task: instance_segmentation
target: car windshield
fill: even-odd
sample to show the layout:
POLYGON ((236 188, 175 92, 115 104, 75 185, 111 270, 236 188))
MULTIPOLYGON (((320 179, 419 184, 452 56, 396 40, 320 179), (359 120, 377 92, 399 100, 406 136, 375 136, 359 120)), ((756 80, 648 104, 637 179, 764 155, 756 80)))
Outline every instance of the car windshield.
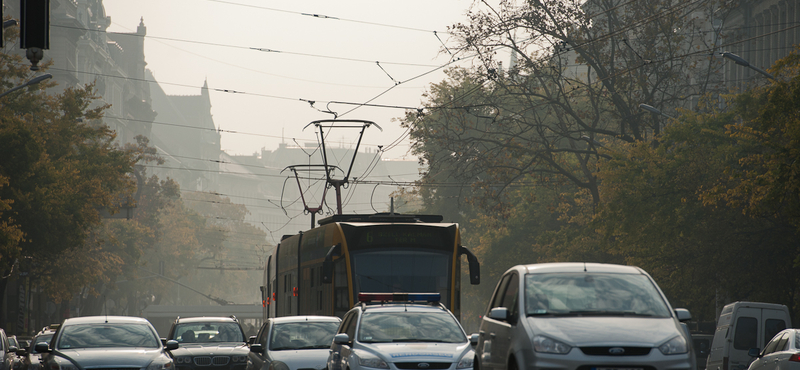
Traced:
POLYGON ((199 343, 222 342, 237 342, 241 343, 245 342, 244 335, 238 324, 234 322, 193 322, 189 323, 178 324, 173 332, 173 337, 168 339, 174 339, 182 343, 199 343))
POLYGON ((43 334, 36 337, 31 341, 30 352, 30 353, 35 354, 36 354, 40 353, 35 350, 35 344, 38 343, 45 343, 49 345, 50 342, 53 336, 53 334, 43 334))
POLYGON ((322 349, 330 348, 334 336, 338 328, 339 322, 315 322, 308 321, 304 322, 282 323, 275 324, 272 329, 270 344, 269 350, 322 349))
POLYGON ((466 341, 466 337, 463 331, 454 318, 446 312, 367 312, 362 315, 358 333, 358 341, 366 343, 389 342, 429 342, 462 343, 466 341))
POLYGON ((157 336, 149 326, 144 324, 126 323, 104 323, 102 324, 93 324, 67 325, 60 329, 62 331, 56 344, 57 349, 103 348, 116 347, 136 347, 157 348, 161 346, 161 342, 157 336))
POLYGON ((656 288, 648 277, 640 274, 594 273, 574 273, 527 274, 525 278, 525 308, 527 316, 536 315, 609 315, 670 317, 669 309, 656 288))

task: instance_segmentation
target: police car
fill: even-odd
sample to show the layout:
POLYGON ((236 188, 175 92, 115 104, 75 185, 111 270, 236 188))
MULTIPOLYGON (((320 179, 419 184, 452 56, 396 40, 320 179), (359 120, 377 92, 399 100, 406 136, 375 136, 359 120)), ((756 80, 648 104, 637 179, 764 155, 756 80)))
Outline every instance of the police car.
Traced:
POLYGON ((473 369, 474 357, 473 345, 452 313, 441 304, 439 293, 359 293, 359 304, 345 314, 333 341, 327 363, 327 369, 334 370, 390 369, 439 370, 473 369))

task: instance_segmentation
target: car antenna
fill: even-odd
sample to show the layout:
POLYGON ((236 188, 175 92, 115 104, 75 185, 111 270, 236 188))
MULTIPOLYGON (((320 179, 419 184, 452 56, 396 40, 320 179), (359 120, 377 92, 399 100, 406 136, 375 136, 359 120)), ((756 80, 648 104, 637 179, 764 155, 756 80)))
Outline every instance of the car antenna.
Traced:
POLYGON ((105 318, 105 323, 108 323, 108 316, 107 305, 105 295, 103 295, 103 309, 105 312, 106 320, 105 318))
POLYGON ((587 272, 586 266, 586 262, 584 262, 584 272, 587 272))

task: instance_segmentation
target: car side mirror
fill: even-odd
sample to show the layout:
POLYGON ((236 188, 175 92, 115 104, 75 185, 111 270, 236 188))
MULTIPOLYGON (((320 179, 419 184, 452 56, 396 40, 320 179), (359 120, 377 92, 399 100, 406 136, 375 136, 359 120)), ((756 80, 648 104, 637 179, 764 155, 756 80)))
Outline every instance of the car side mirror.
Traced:
POLYGON ((760 349, 758 348, 750 348, 748 351, 748 355, 751 357, 760 357, 760 349))
POLYGON ((691 320, 691 316, 690 312, 686 309, 682 308, 675 308, 674 311, 679 322, 686 322, 690 320, 691 320))
POLYGON ((469 336, 469 338, 470 344, 473 346, 477 346, 477 345, 479 341, 479 334, 475 333, 474 333, 469 336))
POLYGON ((508 309, 505 307, 496 307, 492 309, 491 309, 489 314, 488 316, 493 319, 498 320, 506 321, 508 318, 508 309))
POLYGON ((335 334, 333 341, 334 344, 350 344, 351 342, 349 335, 345 333, 335 334))
POLYGON ((258 343, 253 343, 250 347, 250 351, 256 353, 262 354, 264 351, 262 344, 258 343))
POLYGON ((174 350, 178 348, 179 348, 179 342, 175 340, 167 340, 165 346, 166 349, 169 350, 174 350))
POLYGON ((248 344, 252 345, 256 342, 256 338, 258 337, 254 336, 250 336, 248 339, 248 344))
POLYGON ((51 352, 48 343, 44 342, 38 342, 40 343, 36 343, 34 347, 35 351, 41 353, 47 353, 51 352))
POLYGON ((166 346, 167 338, 162 338, 164 337, 160 338, 160 340, 162 344, 162 346, 166 346))
POLYGON ((20 348, 16 353, 20 356, 26 356, 28 353, 26 348, 20 348))

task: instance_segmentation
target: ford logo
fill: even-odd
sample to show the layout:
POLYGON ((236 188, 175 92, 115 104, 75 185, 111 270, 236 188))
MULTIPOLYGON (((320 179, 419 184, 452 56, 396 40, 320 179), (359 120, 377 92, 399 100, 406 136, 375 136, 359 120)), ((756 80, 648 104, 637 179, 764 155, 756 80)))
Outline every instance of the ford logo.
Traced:
POLYGON ((428 363, 419 363, 418 362, 417 367, 421 369, 426 369, 430 367, 430 364, 428 363))
POLYGON ((622 355, 625 353, 625 349, 621 347, 613 347, 608 350, 610 355, 622 355))

